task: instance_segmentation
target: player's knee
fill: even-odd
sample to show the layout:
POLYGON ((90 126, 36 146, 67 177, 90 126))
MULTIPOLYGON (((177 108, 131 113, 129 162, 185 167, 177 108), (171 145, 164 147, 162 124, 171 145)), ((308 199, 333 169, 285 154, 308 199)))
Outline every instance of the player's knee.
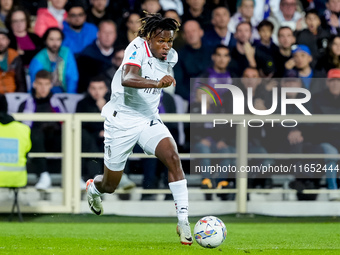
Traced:
POLYGON ((174 151, 171 151, 167 152, 167 156, 166 158, 168 162, 176 163, 177 162, 180 160, 179 156, 177 152, 173 150, 174 151))

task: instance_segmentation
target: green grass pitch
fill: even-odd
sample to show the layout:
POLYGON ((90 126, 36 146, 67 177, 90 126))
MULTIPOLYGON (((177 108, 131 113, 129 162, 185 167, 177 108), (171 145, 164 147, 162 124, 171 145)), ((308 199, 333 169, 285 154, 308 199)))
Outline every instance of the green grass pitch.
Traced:
MULTIPOLYGON (((228 232, 226 241, 216 249, 206 249, 199 246, 196 242, 191 246, 184 246, 179 243, 179 239, 175 232, 176 224, 176 219, 170 218, 144 218, 109 216, 98 217, 90 215, 47 215, 43 216, 24 216, 25 223, 6 222, 7 217, 0 216, 0 254, 23 254, 27 255, 34 254, 74 254, 78 255, 85 254, 145 254, 149 255, 174 254, 270 254, 340 254, 340 218, 279 218, 259 216, 252 218, 239 219, 234 216, 221 216, 227 227, 228 232)), ((190 218, 192 229, 199 218, 190 218)))

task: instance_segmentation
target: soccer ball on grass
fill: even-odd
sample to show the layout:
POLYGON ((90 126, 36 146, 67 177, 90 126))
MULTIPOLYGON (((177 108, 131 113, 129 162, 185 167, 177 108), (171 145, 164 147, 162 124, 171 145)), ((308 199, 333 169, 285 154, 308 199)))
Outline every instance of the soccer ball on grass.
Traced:
POLYGON ((202 218, 201 218, 196 224, 194 228, 194 235, 195 239, 200 246, 207 248, 215 248, 222 244, 223 243, 225 239, 227 234, 227 230, 225 225, 222 220, 214 216, 206 216, 202 218))

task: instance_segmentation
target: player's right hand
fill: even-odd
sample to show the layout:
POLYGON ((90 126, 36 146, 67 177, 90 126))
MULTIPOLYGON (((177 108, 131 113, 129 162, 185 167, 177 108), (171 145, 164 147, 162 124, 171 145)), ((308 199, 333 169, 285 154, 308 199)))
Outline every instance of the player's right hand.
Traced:
POLYGON ((174 86, 176 86, 176 82, 174 78, 173 77, 169 75, 165 75, 157 84, 157 88, 164 88, 168 87, 172 85, 173 82, 174 86))

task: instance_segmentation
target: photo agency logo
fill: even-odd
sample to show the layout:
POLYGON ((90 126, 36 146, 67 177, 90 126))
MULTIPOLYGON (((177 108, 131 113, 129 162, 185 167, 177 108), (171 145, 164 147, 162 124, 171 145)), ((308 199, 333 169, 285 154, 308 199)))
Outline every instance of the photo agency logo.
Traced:
MULTIPOLYGON (((204 83, 200 83, 203 87, 198 87, 206 93, 201 93, 201 115, 207 115, 207 95, 209 95, 213 100, 216 107, 217 103, 212 93, 205 88, 209 88, 215 95, 218 99, 220 103, 220 107, 224 107, 220 96, 215 89, 226 89, 231 93, 233 105, 232 106, 232 115, 245 115, 245 107, 247 106, 250 113, 259 116, 267 116, 275 113, 278 107, 279 101, 278 99, 279 91, 277 87, 272 88, 272 105, 269 109, 263 110, 254 109, 253 94, 254 92, 252 87, 247 88, 247 93, 246 97, 241 89, 235 85, 225 84, 215 84, 214 87, 204 83), (245 104, 245 98, 247 98, 247 104, 245 104)), ((310 91, 304 88, 290 87, 280 87, 281 116, 287 115, 287 105, 294 105, 305 115, 312 115, 307 109, 304 104, 310 101, 311 97, 310 91), (302 93, 305 97, 293 98, 289 98, 287 95, 291 93, 302 93)), ((233 119, 213 119, 213 127, 220 125, 224 125, 228 124, 232 127, 234 125, 242 125, 252 127, 262 127, 265 122, 269 122, 273 128, 275 123, 280 122, 283 127, 295 127, 299 123, 294 119, 286 119, 282 120, 278 119, 271 119, 269 118, 264 120, 260 119, 254 119, 238 121, 233 121, 233 119)))

